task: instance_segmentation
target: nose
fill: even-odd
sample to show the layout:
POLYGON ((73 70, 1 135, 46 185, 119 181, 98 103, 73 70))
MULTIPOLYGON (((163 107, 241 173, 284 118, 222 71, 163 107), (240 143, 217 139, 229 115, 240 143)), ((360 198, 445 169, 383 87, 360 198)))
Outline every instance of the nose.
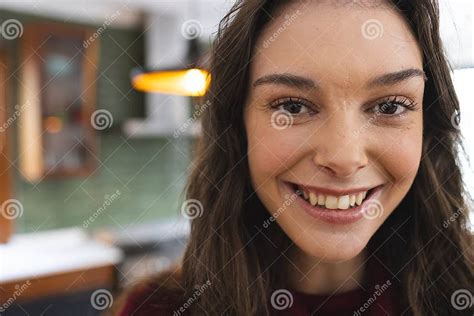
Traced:
POLYGON ((360 170, 367 166, 368 162, 366 151, 366 141, 364 135, 358 129, 363 127, 357 127, 354 123, 354 118, 350 118, 347 114, 338 113, 342 115, 336 115, 326 121, 325 125, 320 128, 318 132, 314 134, 315 146, 313 160, 317 167, 327 173, 331 176, 341 178, 347 178, 355 175, 360 170))

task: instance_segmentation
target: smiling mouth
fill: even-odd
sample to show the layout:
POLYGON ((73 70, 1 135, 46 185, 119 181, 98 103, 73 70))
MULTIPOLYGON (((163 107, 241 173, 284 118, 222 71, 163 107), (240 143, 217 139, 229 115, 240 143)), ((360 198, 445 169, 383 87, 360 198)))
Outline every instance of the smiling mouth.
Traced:
POLYGON ((362 205, 364 201, 370 197, 378 186, 367 190, 362 190, 341 195, 333 195, 321 192, 314 188, 304 187, 294 183, 288 182, 287 183, 293 190, 293 192, 299 196, 309 204, 315 206, 325 209, 332 210, 342 210, 355 209, 362 205))

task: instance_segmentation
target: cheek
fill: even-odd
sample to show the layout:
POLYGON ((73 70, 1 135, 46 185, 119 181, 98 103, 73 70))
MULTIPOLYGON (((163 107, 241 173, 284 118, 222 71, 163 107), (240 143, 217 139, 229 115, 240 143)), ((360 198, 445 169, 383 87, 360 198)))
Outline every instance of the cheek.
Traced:
POLYGON ((395 131, 390 134, 392 141, 388 141, 387 137, 373 135, 378 143, 377 159, 374 163, 384 174, 388 181, 389 186, 384 197, 382 198, 387 216, 394 211, 396 207, 403 199, 409 190, 415 178, 420 164, 422 152, 422 124, 421 120, 408 129, 395 131))
POLYGON ((380 140, 381 145, 379 145, 381 154, 380 159, 383 168, 388 172, 395 183, 405 182, 409 182, 413 181, 418 169, 421 160, 422 144, 422 133, 421 122, 420 126, 416 125, 409 129, 402 131, 398 131, 392 141, 380 140))
POLYGON ((292 168, 292 166, 298 162, 298 149, 302 147, 303 136, 296 133, 289 128, 280 130, 272 126, 270 120, 267 115, 254 113, 249 113, 246 117, 246 127, 248 142, 248 153, 249 167, 254 185, 261 186, 263 182, 270 183, 272 178, 276 178, 279 175, 292 168))

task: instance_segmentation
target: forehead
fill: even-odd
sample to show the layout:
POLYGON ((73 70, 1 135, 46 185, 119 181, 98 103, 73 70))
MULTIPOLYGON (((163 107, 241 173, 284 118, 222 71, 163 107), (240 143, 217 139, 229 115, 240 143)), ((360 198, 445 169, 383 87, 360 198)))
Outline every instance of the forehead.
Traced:
POLYGON ((345 80, 349 78, 360 80, 390 71, 395 71, 412 67, 422 68, 422 57, 420 49, 403 16, 395 9, 387 5, 372 6, 336 5, 327 2, 309 1, 302 1, 293 3, 279 9, 274 17, 265 27, 256 44, 254 57, 251 66, 251 74, 254 78, 273 72, 296 72, 310 76, 316 75, 323 81, 322 74, 329 80, 345 80))

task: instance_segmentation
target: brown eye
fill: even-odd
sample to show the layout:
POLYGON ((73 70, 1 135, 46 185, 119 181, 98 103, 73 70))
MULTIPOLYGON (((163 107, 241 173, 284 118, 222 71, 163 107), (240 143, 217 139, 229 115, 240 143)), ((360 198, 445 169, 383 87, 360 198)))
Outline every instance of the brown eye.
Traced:
POLYGON ((300 99, 289 98, 287 99, 279 100, 272 104, 271 107, 276 110, 283 111, 296 116, 296 115, 305 114, 311 111, 311 109, 309 105, 307 105, 305 101, 300 99))
POLYGON ((401 108, 403 110, 400 105, 389 101, 380 105, 379 109, 376 111, 383 114, 391 115, 398 114, 400 114, 396 112, 401 108))
POLYGON ((284 104, 283 103, 282 107, 284 110, 292 114, 298 114, 303 108, 305 106, 300 103, 294 102, 288 102, 284 104))

